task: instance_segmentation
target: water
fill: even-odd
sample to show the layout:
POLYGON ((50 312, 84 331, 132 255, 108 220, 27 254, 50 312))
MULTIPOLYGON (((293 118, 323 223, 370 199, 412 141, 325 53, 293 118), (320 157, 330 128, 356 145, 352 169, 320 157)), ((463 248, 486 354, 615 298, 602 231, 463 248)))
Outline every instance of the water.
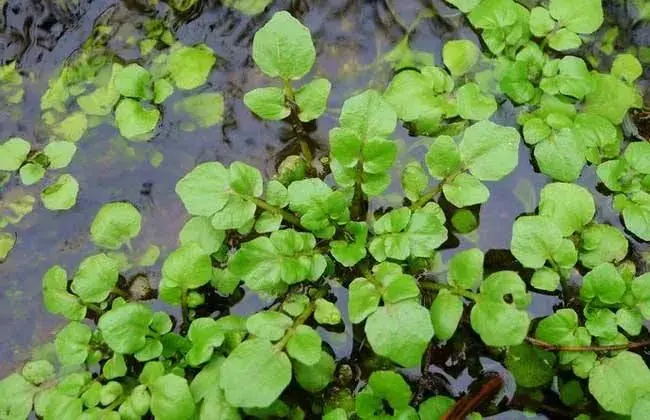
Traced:
MULTIPOLYGON (((248 17, 207 0, 187 16, 175 16, 164 3, 149 8, 147 0, 84 0, 70 1, 8 0, 4 6, 0 22, 0 55, 4 63, 15 60, 26 79, 26 97, 18 108, 0 110, 0 139, 19 135, 38 147, 47 143, 48 136, 41 122, 40 98, 50 80, 67 59, 78 51, 97 23, 120 28, 108 47, 123 63, 138 62, 137 50, 125 42, 147 18, 162 18, 180 41, 188 45, 204 42, 218 55, 216 67, 200 91, 223 93, 227 102, 223 125, 187 133, 172 111, 173 103, 184 95, 177 93, 162 106, 163 117, 155 136, 148 143, 133 143, 120 138, 115 128, 105 124, 89 132, 78 144, 79 150, 67 171, 77 178, 81 186, 77 205, 68 212, 49 212, 37 201, 36 208, 19 223, 4 229, 17 235, 17 243, 7 261, 0 265, 0 378, 31 357, 31 348, 50 341, 62 319, 44 313, 41 294, 41 276, 51 266, 58 263, 72 272, 83 257, 95 251, 88 237, 90 222, 103 203, 123 199, 136 205, 143 215, 143 231, 133 244, 134 252, 141 252, 152 243, 162 248, 162 258, 150 269, 131 270, 127 276, 145 275, 157 282, 163 257, 177 245, 177 234, 188 217, 174 190, 176 182, 199 162, 217 160, 226 164, 237 159, 260 168, 266 175, 272 175, 282 158, 298 150, 289 126, 281 122, 263 122, 254 117, 242 103, 243 93, 268 82, 254 67, 250 52, 254 32, 276 11, 289 9, 313 32, 318 58, 312 74, 332 80, 333 88, 328 111, 309 132, 318 157, 326 154, 327 132, 337 125, 338 112, 345 98, 368 87, 383 89, 393 73, 389 66, 375 61, 401 39, 403 31, 383 1, 336 0, 332 1, 279 0, 259 16, 248 17), (158 152, 165 158, 158 168, 149 161, 158 152)), ((531 151, 522 145, 518 169, 502 181, 490 184, 491 200, 480 208, 480 229, 474 234, 451 239, 443 256, 445 262, 454 251, 478 246, 488 253, 488 271, 520 268, 506 251, 509 247, 512 221, 520 214, 533 211, 542 186, 549 181, 531 165, 531 151)), ((396 0, 393 12, 408 26, 424 7, 436 6, 439 16, 421 22, 411 38, 411 47, 433 53, 440 64, 442 43, 455 37, 479 40, 457 12, 438 1, 396 0)), ((445 372, 448 392, 459 396, 482 371, 478 353, 484 349, 475 343, 459 353, 450 353, 451 348, 441 349, 431 369, 445 372)), ((592 168, 586 168, 580 182, 592 190, 597 201, 598 221, 621 227, 618 215, 611 211, 610 199, 596 190, 597 178, 592 168)), ((322 332, 341 360, 353 356, 352 330, 348 327, 344 333, 322 332)), ((401 157, 402 164, 411 158, 422 159, 423 149, 402 127, 395 134, 408 153, 401 157)), ((535 317, 548 315, 559 302, 557 296, 536 294, 530 311, 535 317)), ((0 190, 0 201, 27 193, 38 197, 39 187, 22 187, 16 176, 0 190)), ((647 23, 622 30, 621 42, 648 38, 647 23)), ((513 126, 517 111, 507 104, 499 109, 496 121, 513 126)), ((265 305, 250 294, 236 306, 236 312, 245 313, 265 305)), ((630 20, 630 10, 610 5, 608 15, 623 23, 630 20)), ((630 237, 634 256, 642 256, 649 247, 630 237)), ((346 301, 346 290, 335 291, 340 304, 346 301)))

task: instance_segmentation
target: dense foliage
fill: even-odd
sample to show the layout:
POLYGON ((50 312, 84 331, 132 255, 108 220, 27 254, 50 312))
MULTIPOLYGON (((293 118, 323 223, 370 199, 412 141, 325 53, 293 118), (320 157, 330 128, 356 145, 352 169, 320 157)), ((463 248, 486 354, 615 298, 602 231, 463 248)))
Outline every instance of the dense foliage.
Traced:
MULTIPOLYGON (((58 369, 46 359, 32 361, 0 382, 0 418, 26 419, 32 411, 44 419, 138 419, 152 414, 156 419, 322 418, 327 419, 440 419, 456 402, 427 390, 417 397, 402 369, 421 367, 439 343, 450 341, 465 323, 535 401, 535 391, 553 386, 561 402, 583 419, 594 412, 594 400, 604 411, 643 420, 650 406, 650 370, 638 350, 647 344, 643 323, 650 318, 650 273, 638 273, 623 232, 596 219, 598 209, 589 190, 575 183, 587 164, 596 167, 597 176, 613 195, 613 208, 639 240, 650 241, 650 143, 624 138, 621 125, 630 109, 644 106, 634 82, 643 73, 640 62, 631 54, 617 55, 608 74, 595 71, 580 57, 557 52, 575 51, 604 21, 600 0, 553 0, 531 10, 512 0, 456 0, 452 2, 479 32, 489 52, 485 54, 471 40, 449 40, 442 49, 442 66, 409 48, 408 37, 388 55, 397 72, 384 91, 367 90, 347 98, 338 117, 338 126, 329 132, 329 157, 316 167, 302 124, 315 121, 327 110, 331 83, 310 73, 317 57, 310 31, 287 12, 276 13, 254 36, 252 58, 270 85, 246 92, 242 102, 262 120, 285 120, 292 125, 303 154, 287 157, 275 176, 266 181, 259 170, 243 162, 202 162, 177 182, 176 191, 191 217, 179 233, 179 246, 166 257, 156 292, 148 285, 138 295, 121 275, 130 265, 152 265, 160 252, 155 246, 139 254, 130 248, 141 229, 140 211, 126 201, 104 204, 88 229, 98 252, 85 258, 73 273, 54 265, 42 278, 46 310, 70 320, 55 338, 58 369), (478 247, 455 252, 441 276, 439 251, 449 239, 449 230, 470 233, 476 227, 476 207, 490 200, 490 186, 517 169, 523 136, 541 173, 551 180, 541 191, 536 210, 513 221, 510 250, 516 261, 511 270, 494 271, 486 265, 486 256, 478 247), (369 347, 371 365, 360 389, 352 388, 350 366, 336 361, 323 333, 345 326, 369 347), (420 160, 401 165, 401 174, 394 174, 401 150, 393 135, 399 122, 424 139, 428 152, 420 160), (266 308, 246 317, 228 313, 228 305, 241 286, 268 299, 266 308), (534 320, 527 310, 532 291, 557 292, 565 300, 553 315, 534 320), (517 127, 507 127, 490 121, 505 100, 518 105, 517 127), (399 207, 379 208, 372 201, 400 182, 405 198, 399 207), (143 302, 155 296, 180 311, 179 318, 143 302)), ((85 56, 68 65, 52 80, 40 104, 55 137, 42 151, 17 137, 0 144, 0 171, 18 172, 23 184, 38 183, 47 171, 66 168, 92 117, 112 118, 122 137, 145 142, 153 134, 161 117, 157 107, 176 90, 192 90, 204 84, 215 62, 215 54, 206 45, 184 46, 160 28, 151 28, 153 43, 143 45, 150 67, 110 63, 102 56, 85 56), (65 102, 75 97, 80 111, 65 115, 65 102), (146 46, 167 43, 165 53, 146 46), (92 80, 93 92, 79 80, 92 80)), ((177 109, 192 116, 188 130, 221 123, 224 103, 219 93, 192 94, 177 109)), ((73 176, 64 173, 42 191, 43 205, 52 210, 67 210, 75 204, 79 185, 73 176)), ((9 101, 21 101, 20 74, 2 88, 9 101)), ((259 13, 270 2, 257 2, 250 13, 259 13)), ((171 2, 181 12, 194 2, 171 2)), ((10 64, 0 74, 16 71, 10 64)))

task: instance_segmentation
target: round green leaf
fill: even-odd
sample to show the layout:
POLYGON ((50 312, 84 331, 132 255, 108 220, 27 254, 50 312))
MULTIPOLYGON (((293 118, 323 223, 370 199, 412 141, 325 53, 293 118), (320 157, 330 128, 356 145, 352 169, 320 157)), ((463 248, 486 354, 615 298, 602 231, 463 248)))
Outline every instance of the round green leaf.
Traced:
POLYGON ((179 287, 183 289, 195 289, 209 282, 212 276, 212 266, 210 258, 196 242, 190 242, 189 244, 180 246, 168 256, 163 265, 162 269, 163 281, 169 285, 175 287, 179 287))
POLYGON ((562 245, 562 233, 560 230, 550 218, 542 216, 525 216, 517 219, 513 226, 511 245, 510 247, 513 254, 525 267, 534 268, 541 268, 545 264, 547 260, 552 260, 555 253, 562 245))
POLYGON ((596 299, 605 304, 615 304, 620 302, 626 289, 625 281, 622 278, 614 265, 610 263, 604 263, 599 265, 583 277, 583 284, 579 294, 582 300, 589 301, 596 299))
POLYGON ((198 244, 203 250, 205 254, 211 254, 219 250, 226 236, 224 231, 215 229, 212 224, 209 218, 200 216, 198 217, 194 217, 186 223, 179 234, 179 238, 181 245, 186 245, 193 242, 198 244))
POLYGON ((600 27, 603 22, 603 10, 600 0, 580 0, 576 1, 568 0, 551 0, 549 4, 550 14, 564 26, 569 30, 576 33, 587 34, 593 33, 600 27))
POLYGON ((443 179, 457 171, 460 167, 461 162, 458 147, 451 137, 442 135, 436 138, 431 145, 425 157, 427 166, 431 175, 435 178, 439 179, 443 179))
POLYGON ((57 333, 55 340, 56 351, 60 362, 64 365, 71 365, 80 364, 84 362, 88 356, 89 348, 89 344, 92 334, 92 330, 86 325, 79 322, 72 322, 57 333))
POLYGON ((518 131, 511 127, 503 127, 488 121, 480 121, 465 130, 459 149, 462 161, 472 174, 482 181, 496 181, 504 177, 514 170, 518 163, 518 153, 520 138, 518 131))
POLYGON ((299 119, 303 122, 308 122, 316 119, 322 115, 327 109, 327 104, 331 88, 331 83, 326 79, 315 79, 304 85, 295 92, 295 100, 300 111, 298 115, 299 119))
POLYGON ((86 307, 82 305, 76 297, 67 291, 67 284, 68 280, 66 271, 61 267, 57 265, 49 269, 45 274, 42 281, 43 287, 43 294, 44 304, 47 310, 54 314, 60 314, 71 320, 82 320, 86 314, 86 307))
POLYGON ((642 357, 634 353, 624 351, 611 358, 605 358, 592 369, 589 378, 589 391, 605 410, 624 415, 630 415, 637 399, 647 393, 650 386, 650 371, 642 357))
POLYGON ((263 311, 253 315, 246 321, 246 327, 249 332, 255 336, 273 341, 281 340, 288 328, 291 327, 293 321, 286 315, 279 312, 271 311, 263 311))
POLYGON ((535 334, 536 337, 541 340, 556 345, 561 345, 569 343, 573 340, 574 333, 578 327, 578 314, 572 309, 560 309, 553 314, 541 320, 537 327, 535 334))
POLYGON ((142 104, 135 100, 129 98, 125 98, 120 101, 115 111, 115 119, 121 135, 128 139, 133 139, 144 135, 154 130, 158 124, 160 116, 158 109, 152 108, 145 108, 142 104))
POLYGON ((333 379, 334 373, 336 368, 336 364, 333 358, 326 351, 321 351, 319 361, 312 365, 305 365, 294 359, 294 374, 297 381, 301 387, 309 392, 314 393, 319 392, 325 388, 333 379))
POLYGON ((628 82, 628 83, 632 83, 643 74, 643 69, 638 59, 633 54, 618 54, 616 57, 612 65, 611 74, 628 82))
POLYGON ((46 173, 45 168, 39 164, 30 162, 26 164, 21 167, 19 172, 22 184, 27 186, 32 185, 40 181, 46 173))
POLYGON ((105 204, 101 207, 92 223, 90 231, 92 241, 99 247, 115 250, 121 247, 139 234, 141 229, 141 216, 137 209, 130 203, 122 202, 115 202, 105 204))
POLYGON ((624 234, 618 229, 609 225, 591 224, 583 230, 580 253, 580 260, 583 265, 589 268, 593 268, 602 263, 608 262, 617 263, 624 259, 628 252, 628 241, 624 234))
POLYGON ((475 83, 467 83, 459 88, 456 92, 456 97, 458 110, 458 114, 464 119, 469 120, 487 120, 497 111, 497 104, 493 95, 482 92, 481 88, 475 83))
POLYGON ((23 377, 35 385, 39 385, 53 378, 54 378, 56 372, 54 367, 49 361, 45 360, 38 360, 29 362, 23 367, 22 372, 23 377))
POLYGON ((195 404, 186 379, 170 373, 159 378, 149 385, 149 390, 151 394, 150 404, 152 413, 156 419, 165 420, 188 420, 193 418, 195 408, 195 404))
POLYGON ((449 284, 464 289, 469 289, 474 290, 483 279, 483 275, 484 253, 479 249, 474 248, 455 253, 450 260, 447 278, 449 284))
POLYGON ((216 61, 214 53, 207 45, 202 44, 192 47, 177 44, 173 46, 168 58, 167 63, 171 78, 179 89, 188 90, 196 88, 206 83, 210 72, 216 61))
POLYGON ((430 312, 432 322, 436 337, 440 340, 445 341, 450 339, 456 331, 463 312, 463 304, 461 299, 447 290, 443 289, 438 294, 431 305, 430 312))
POLYGON ((516 383, 520 386, 527 388, 533 388, 542 386, 552 381, 555 374, 555 354, 526 344, 522 344, 508 349, 505 365, 515 378, 516 383))
POLYGON ((291 109, 287 106, 283 89, 275 87, 267 87, 265 88, 258 88, 248 92, 244 96, 243 100, 245 105, 254 113, 262 119, 271 120, 281 120, 289 116, 291 109))
POLYGON ((117 283, 119 274, 118 267, 115 260, 104 254, 98 254, 82 260, 71 284, 71 290, 85 302, 99 303, 105 300, 109 295, 117 283))
POLYGON ((329 301, 322 298, 318 298, 315 302, 314 318, 319 324, 332 325, 338 325, 341 321, 341 314, 339 310, 335 304, 329 301))
POLYGON ((67 167, 76 153, 77 149, 76 145, 73 143, 65 141, 55 141, 50 143, 44 148, 43 152, 47 157, 49 161, 49 169, 59 169, 67 167))
POLYGON ((595 202, 590 192, 585 188, 576 184, 562 183, 553 183, 545 186, 540 192, 539 214, 550 218, 561 231, 563 236, 569 236, 577 231, 581 231, 583 227, 591 221, 595 214, 595 202))
POLYGON ((320 360, 321 354, 321 346, 322 340, 318 333, 313 328, 300 324, 292 334, 287 344, 286 350, 290 357, 305 365, 314 365, 320 360))
POLYGON ((450 203, 459 208, 466 207, 487 202, 490 195, 489 189, 479 180, 475 176, 465 173, 460 173, 450 181, 443 184, 443 192, 446 198, 450 203))
POLYGON ((468 40, 453 40, 445 43, 442 53, 444 63, 454 77, 459 77, 466 73, 477 63, 480 56, 480 50, 474 43, 468 40))
POLYGON ((0 170, 5 171, 14 171, 18 170, 29 154, 31 147, 30 143, 23 139, 18 137, 12 137, 0 145, 0 170))
POLYGON ((148 306, 138 303, 128 303, 112 309, 101 316, 98 322, 98 327, 101 331, 105 342, 114 351, 125 354, 131 354, 136 352, 143 348, 146 343, 146 339, 153 316, 152 310, 148 306))
POLYGON ((117 74, 114 82, 117 89, 122 96, 131 97, 141 99, 150 99, 153 95, 151 88, 151 84, 152 78, 148 71, 139 65, 134 63, 127 66, 120 70, 117 74))
POLYGON ((45 208, 52 211, 61 210, 67 210, 73 207, 76 203, 79 190, 79 185, 76 179, 72 175, 64 174, 59 177, 54 183, 42 190, 41 195, 41 199, 45 208))

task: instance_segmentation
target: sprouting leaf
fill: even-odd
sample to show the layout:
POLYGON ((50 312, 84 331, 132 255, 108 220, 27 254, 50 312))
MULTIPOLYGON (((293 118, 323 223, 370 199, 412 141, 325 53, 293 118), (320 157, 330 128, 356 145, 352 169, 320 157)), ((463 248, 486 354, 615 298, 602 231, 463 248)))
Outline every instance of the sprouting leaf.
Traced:
POLYGON ((647 392, 648 387, 650 387, 650 371, 640 355, 625 351, 611 358, 604 358, 592 369, 589 378, 589 390, 598 402, 605 410, 624 415, 630 414, 637 399, 647 392))
POLYGON ((446 199, 455 206, 460 208, 484 203, 488 201, 490 194, 489 189, 477 178, 470 174, 464 173, 460 173, 448 182, 445 182, 442 189, 446 199))
POLYGON ((327 104, 331 88, 331 83, 326 79, 315 79, 301 87, 295 93, 295 100, 300 112, 298 115, 299 119, 304 122, 308 122, 316 119, 322 115, 327 109, 327 104))
POLYGON ((77 150, 76 144, 63 141, 55 141, 48 144, 43 150, 43 152, 49 161, 49 169, 59 169, 67 167, 69 165, 77 150))
POLYGON ((295 377, 298 383, 301 387, 309 392, 314 393, 321 391, 333 380, 334 373, 336 368, 336 364, 333 358, 326 352, 321 350, 319 359, 317 363, 310 365, 303 364, 298 361, 294 361, 293 368, 295 377))
POLYGON ((27 186, 32 185, 36 183, 42 179, 45 174, 45 168, 39 164, 30 162, 22 166, 19 172, 22 184, 27 186))
POLYGON ((553 183, 545 186, 540 192, 539 214, 550 218, 553 222, 561 231, 563 236, 569 236, 577 231, 581 231, 583 227, 591 221, 595 214, 595 203, 591 194, 587 189, 576 184, 562 183, 553 183))
POLYGON ((413 367, 419 364, 427 345, 433 336, 434 332, 429 313, 426 309, 413 300, 407 300, 396 303, 382 306, 369 316, 365 325, 366 336, 374 352, 391 360, 405 367, 413 367))
POLYGON ((160 116, 158 109, 152 108, 145 108, 141 103, 129 98, 125 98, 120 101, 115 111, 115 119, 121 135, 128 139, 133 139, 144 135, 154 130, 158 124, 160 116))
POLYGON ((217 92, 206 92, 187 97, 178 102, 174 103, 174 112, 187 114, 190 118, 191 122, 201 128, 207 128, 219 124, 223 121, 224 107, 224 98, 222 94, 217 92))
POLYGON ((186 90, 194 89, 206 83, 210 72, 216 61, 215 55, 211 48, 204 44, 200 44, 192 47, 176 44, 172 48, 167 60, 167 65, 171 78, 179 89, 186 90))
POLYGON ((626 289, 625 283, 613 264, 609 263, 602 263, 584 276, 580 295, 583 300, 588 301, 596 299, 605 304, 614 304, 620 302, 626 289))
POLYGON ((148 306, 140 303, 128 303, 113 308, 101 316, 98 322, 98 327, 102 334, 104 340, 109 347, 114 351, 125 354, 130 354, 135 353, 143 348, 146 343, 146 337, 149 330, 149 326, 153 319, 153 312, 148 306))
POLYGON ((611 74, 629 83, 632 83, 643 74, 643 69, 638 59, 633 54, 618 54, 612 65, 611 74))
POLYGON ((14 137, 9 139, 0 145, 0 170, 7 171, 14 171, 18 170, 29 154, 31 147, 30 143, 23 139, 18 137, 14 137))
POLYGON ((286 349, 289 356, 303 364, 310 366, 315 364, 320 360, 321 354, 321 346, 322 340, 319 334, 311 327, 304 325, 300 325, 290 334, 292 334, 287 343, 286 349))
POLYGON ((288 189, 289 208, 293 211, 301 214, 301 222, 304 227, 310 230, 319 237, 327 238, 331 238, 336 229, 336 225, 346 224, 350 220, 349 203, 349 198, 339 191, 335 192, 323 181, 317 178, 311 178, 293 182, 288 189))
POLYGON ((118 72, 115 78, 115 86, 119 93, 123 96, 141 99, 151 99, 153 95, 151 86, 152 78, 149 72, 139 65, 134 63, 125 67, 118 72))
POLYGON ((148 386, 151 393, 151 412, 157 419, 164 420, 188 420, 192 418, 195 410, 195 404, 186 379, 170 373, 160 377, 148 386))
POLYGON ((439 340, 446 341, 452 337, 456 330, 463 312, 463 304, 460 298, 447 290, 442 289, 438 294, 431 305, 430 311, 431 319, 436 336, 439 340))
POLYGON ((284 352, 275 351, 270 342, 263 339, 254 338, 245 341, 237 346, 222 365, 221 370, 220 386, 224 390, 227 401, 232 405, 238 407, 267 407, 273 403, 290 383, 292 375, 291 362, 284 352))
POLYGON ((306 233, 301 233, 288 229, 271 233, 270 237, 260 237, 248 242, 244 243, 229 261, 229 268, 232 273, 242 278, 251 289, 257 291, 263 291, 274 294, 288 285, 294 284, 305 280, 315 281, 321 276, 326 267, 325 258, 315 249, 316 241, 313 235, 306 233))
POLYGON ((210 258, 196 242, 190 242, 189 244, 183 245, 171 253, 165 261, 162 268, 163 282, 169 287, 173 287, 183 289, 192 289, 197 288, 209 282, 212 276, 212 266, 210 258))
POLYGON ((98 246, 106 249, 117 250, 139 234, 141 229, 141 216, 139 212, 132 204, 125 202, 111 202, 103 205, 98 212, 92 223, 90 231, 92 241, 98 246))
POLYGON ((483 275, 484 253, 479 249, 475 248, 455 253, 450 260, 447 278, 450 285, 464 289, 474 290, 483 279, 483 275))
POLYGON ((491 117, 497 109, 497 104, 493 95, 482 92, 480 87, 474 83, 467 83, 459 88, 456 92, 456 97, 458 110, 458 114, 463 118, 469 120, 485 120, 491 117))
POLYGON ((555 374, 554 366, 556 357, 553 353, 534 347, 524 343, 520 345, 509 348, 507 354, 505 365, 515 378, 517 385, 527 388, 533 388, 542 386, 552 381, 555 374))
POLYGON ((430 257, 436 248, 447 240, 447 231, 444 225, 445 217, 440 207, 435 203, 428 203, 426 206, 411 213, 408 208, 399 208, 384 215, 376 221, 373 227, 375 235, 369 246, 369 251, 376 260, 381 262, 388 258, 403 260, 409 257, 430 257))
POLYGON ((503 127, 488 121, 481 121, 466 129, 459 147, 461 159, 469 171, 481 181, 492 181, 499 180, 514 170, 518 162, 518 153, 520 137, 516 129, 509 127, 503 127))
POLYGON ((99 254, 88 257, 81 262, 71 284, 71 290, 85 302, 98 303, 104 301, 109 295, 117 283, 119 274, 117 265, 115 260, 104 254, 99 254))
POLYGON ((76 204, 77 196, 79 189, 79 185, 77 181, 72 175, 64 174, 59 177, 54 183, 42 190, 41 195, 41 199, 46 209, 54 211, 59 210, 67 210, 71 208, 76 204))
POLYGON ((263 88, 258 88, 248 92, 244 96, 243 100, 245 105, 254 113, 262 119, 271 120, 281 120, 289 116, 291 109, 287 106, 285 96, 283 89, 275 87, 267 87, 263 88))
POLYGON ((253 42, 253 58, 258 67, 269 77, 279 77, 286 80, 297 80, 306 75, 311 69, 315 61, 315 50, 310 31, 286 11, 275 13, 269 22, 256 32, 253 42))
POLYGON ((276 341, 282 338, 286 332, 292 325, 292 319, 286 315, 275 311, 263 311, 255 314, 248 318, 246 322, 246 327, 249 333, 254 335, 254 336, 272 341, 276 341))
POLYGON ((84 362, 88 356, 89 352, 89 344, 92 334, 92 330, 86 325, 79 322, 72 322, 57 333, 55 341, 56 350, 59 361, 64 365, 71 365, 80 364, 84 362))
POLYGON ((224 231, 215 229, 212 224, 209 218, 201 216, 197 216, 190 219, 183 227, 179 234, 179 238, 181 245, 186 245, 193 242, 198 244, 203 250, 205 254, 211 254, 219 250, 224 241, 226 235, 224 231))
POLYGON ((477 63, 480 56, 480 50, 474 43, 468 40, 453 40, 445 43, 442 53, 443 61, 445 65, 449 70, 453 77, 457 77, 461 76, 468 72, 477 63))
POLYGON ((563 0, 551 0, 549 4, 549 10, 551 15, 570 31, 582 34, 589 34, 594 32, 600 27, 603 22, 603 12, 600 0, 581 0, 577 1, 563 0))

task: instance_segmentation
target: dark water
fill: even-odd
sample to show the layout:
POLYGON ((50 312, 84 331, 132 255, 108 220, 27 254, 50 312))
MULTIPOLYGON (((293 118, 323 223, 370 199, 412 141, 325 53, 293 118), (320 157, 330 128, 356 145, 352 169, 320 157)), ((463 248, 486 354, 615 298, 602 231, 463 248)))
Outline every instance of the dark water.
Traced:
MULTIPOLYGON (((103 203, 124 199, 138 206, 143 216, 142 232, 133 245, 136 253, 155 243, 163 250, 158 264, 149 270, 131 271, 130 275, 141 273, 157 279, 163 257, 177 245, 177 234, 188 217, 173 189, 177 181, 199 162, 217 160, 227 163, 237 159, 258 167, 269 176, 283 157, 297 150, 289 126, 279 122, 263 122, 254 117, 242 104, 242 94, 267 82, 254 67, 249 54, 254 33, 278 10, 290 9, 313 33, 318 55, 313 74, 331 79, 333 88, 328 110, 311 133, 317 156, 326 154, 327 132, 337 124, 338 112, 344 100, 355 92, 372 87, 384 89, 392 74, 390 66, 375 61, 401 39, 403 32, 383 1, 318 0, 277 1, 263 13, 251 18, 208 1, 187 16, 175 16, 164 3, 149 8, 146 0, 66 0, 10 0, 3 6, 0 21, 0 55, 3 64, 15 60, 25 77, 26 97, 18 109, 0 110, 0 139, 20 135, 37 147, 47 144, 48 137, 41 122, 40 98, 57 69, 84 44, 97 22, 120 27, 118 33, 128 35, 147 18, 164 18, 178 39, 186 44, 205 43, 218 55, 216 66, 202 91, 223 93, 227 104, 223 125, 187 133, 171 111, 174 102, 183 96, 177 93, 163 105, 163 117, 155 136, 148 143, 133 143, 120 138, 116 128, 106 125, 90 130, 78 144, 79 150, 67 171, 79 179, 80 191, 77 206, 66 212, 49 212, 37 201, 36 208, 19 223, 4 230, 17 235, 17 243, 6 262, 0 266, 0 378, 31 357, 31 349, 52 339, 61 319, 45 314, 41 296, 41 276, 51 266, 58 263, 72 272, 83 257, 95 251, 88 237, 89 224, 103 203), (160 152, 165 159, 157 169, 150 162, 151 155, 160 152)), ((453 250, 443 251, 443 261, 457 250, 478 246, 488 253, 488 270, 516 268, 511 257, 502 251, 509 248, 512 223, 518 214, 533 211, 541 188, 548 180, 534 170, 529 149, 521 145, 518 170, 500 182, 490 184, 491 200, 480 208, 480 227, 477 232, 449 242, 453 250)), ((433 53, 440 64, 442 44, 448 39, 463 38, 478 39, 460 14, 437 1, 393 0, 398 17, 409 25, 423 8, 435 6, 439 16, 422 20, 410 41, 413 48, 433 53)), ((445 349, 433 360, 453 396, 462 393, 482 369, 478 354, 452 355, 445 349), (473 368, 467 360, 476 358, 473 368)), ((593 168, 586 168, 580 183, 593 191, 598 204, 598 221, 620 226, 618 216, 611 211, 610 199, 595 190, 597 180, 593 168)), ((349 357, 353 347, 351 328, 342 333, 323 332, 339 358, 349 357)), ((400 158, 403 164, 414 158, 422 158, 424 148, 401 127, 395 134, 409 152, 400 158)), ((37 197, 41 187, 23 187, 16 177, 0 190, 0 201, 26 193, 37 197)), ((548 315, 559 302, 555 296, 536 295, 530 312, 535 316, 548 315)), ((138 61, 137 50, 118 41, 108 43, 113 53, 126 63, 138 61)), ((622 26, 622 42, 647 36, 644 23, 622 26)), ((629 9, 611 4, 608 17, 622 25, 631 22, 629 9)), ((500 123, 514 125, 517 110, 504 103, 496 117, 500 123)), ((253 296, 247 296, 234 309, 243 313, 264 304, 253 296)), ((647 253, 648 247, 630 238, 634 254, 647 253)), ((338 290, 339 302, 345 302, 345 290, 338 290)), ((392 204, 390 194, 378 204, 392 204)))

